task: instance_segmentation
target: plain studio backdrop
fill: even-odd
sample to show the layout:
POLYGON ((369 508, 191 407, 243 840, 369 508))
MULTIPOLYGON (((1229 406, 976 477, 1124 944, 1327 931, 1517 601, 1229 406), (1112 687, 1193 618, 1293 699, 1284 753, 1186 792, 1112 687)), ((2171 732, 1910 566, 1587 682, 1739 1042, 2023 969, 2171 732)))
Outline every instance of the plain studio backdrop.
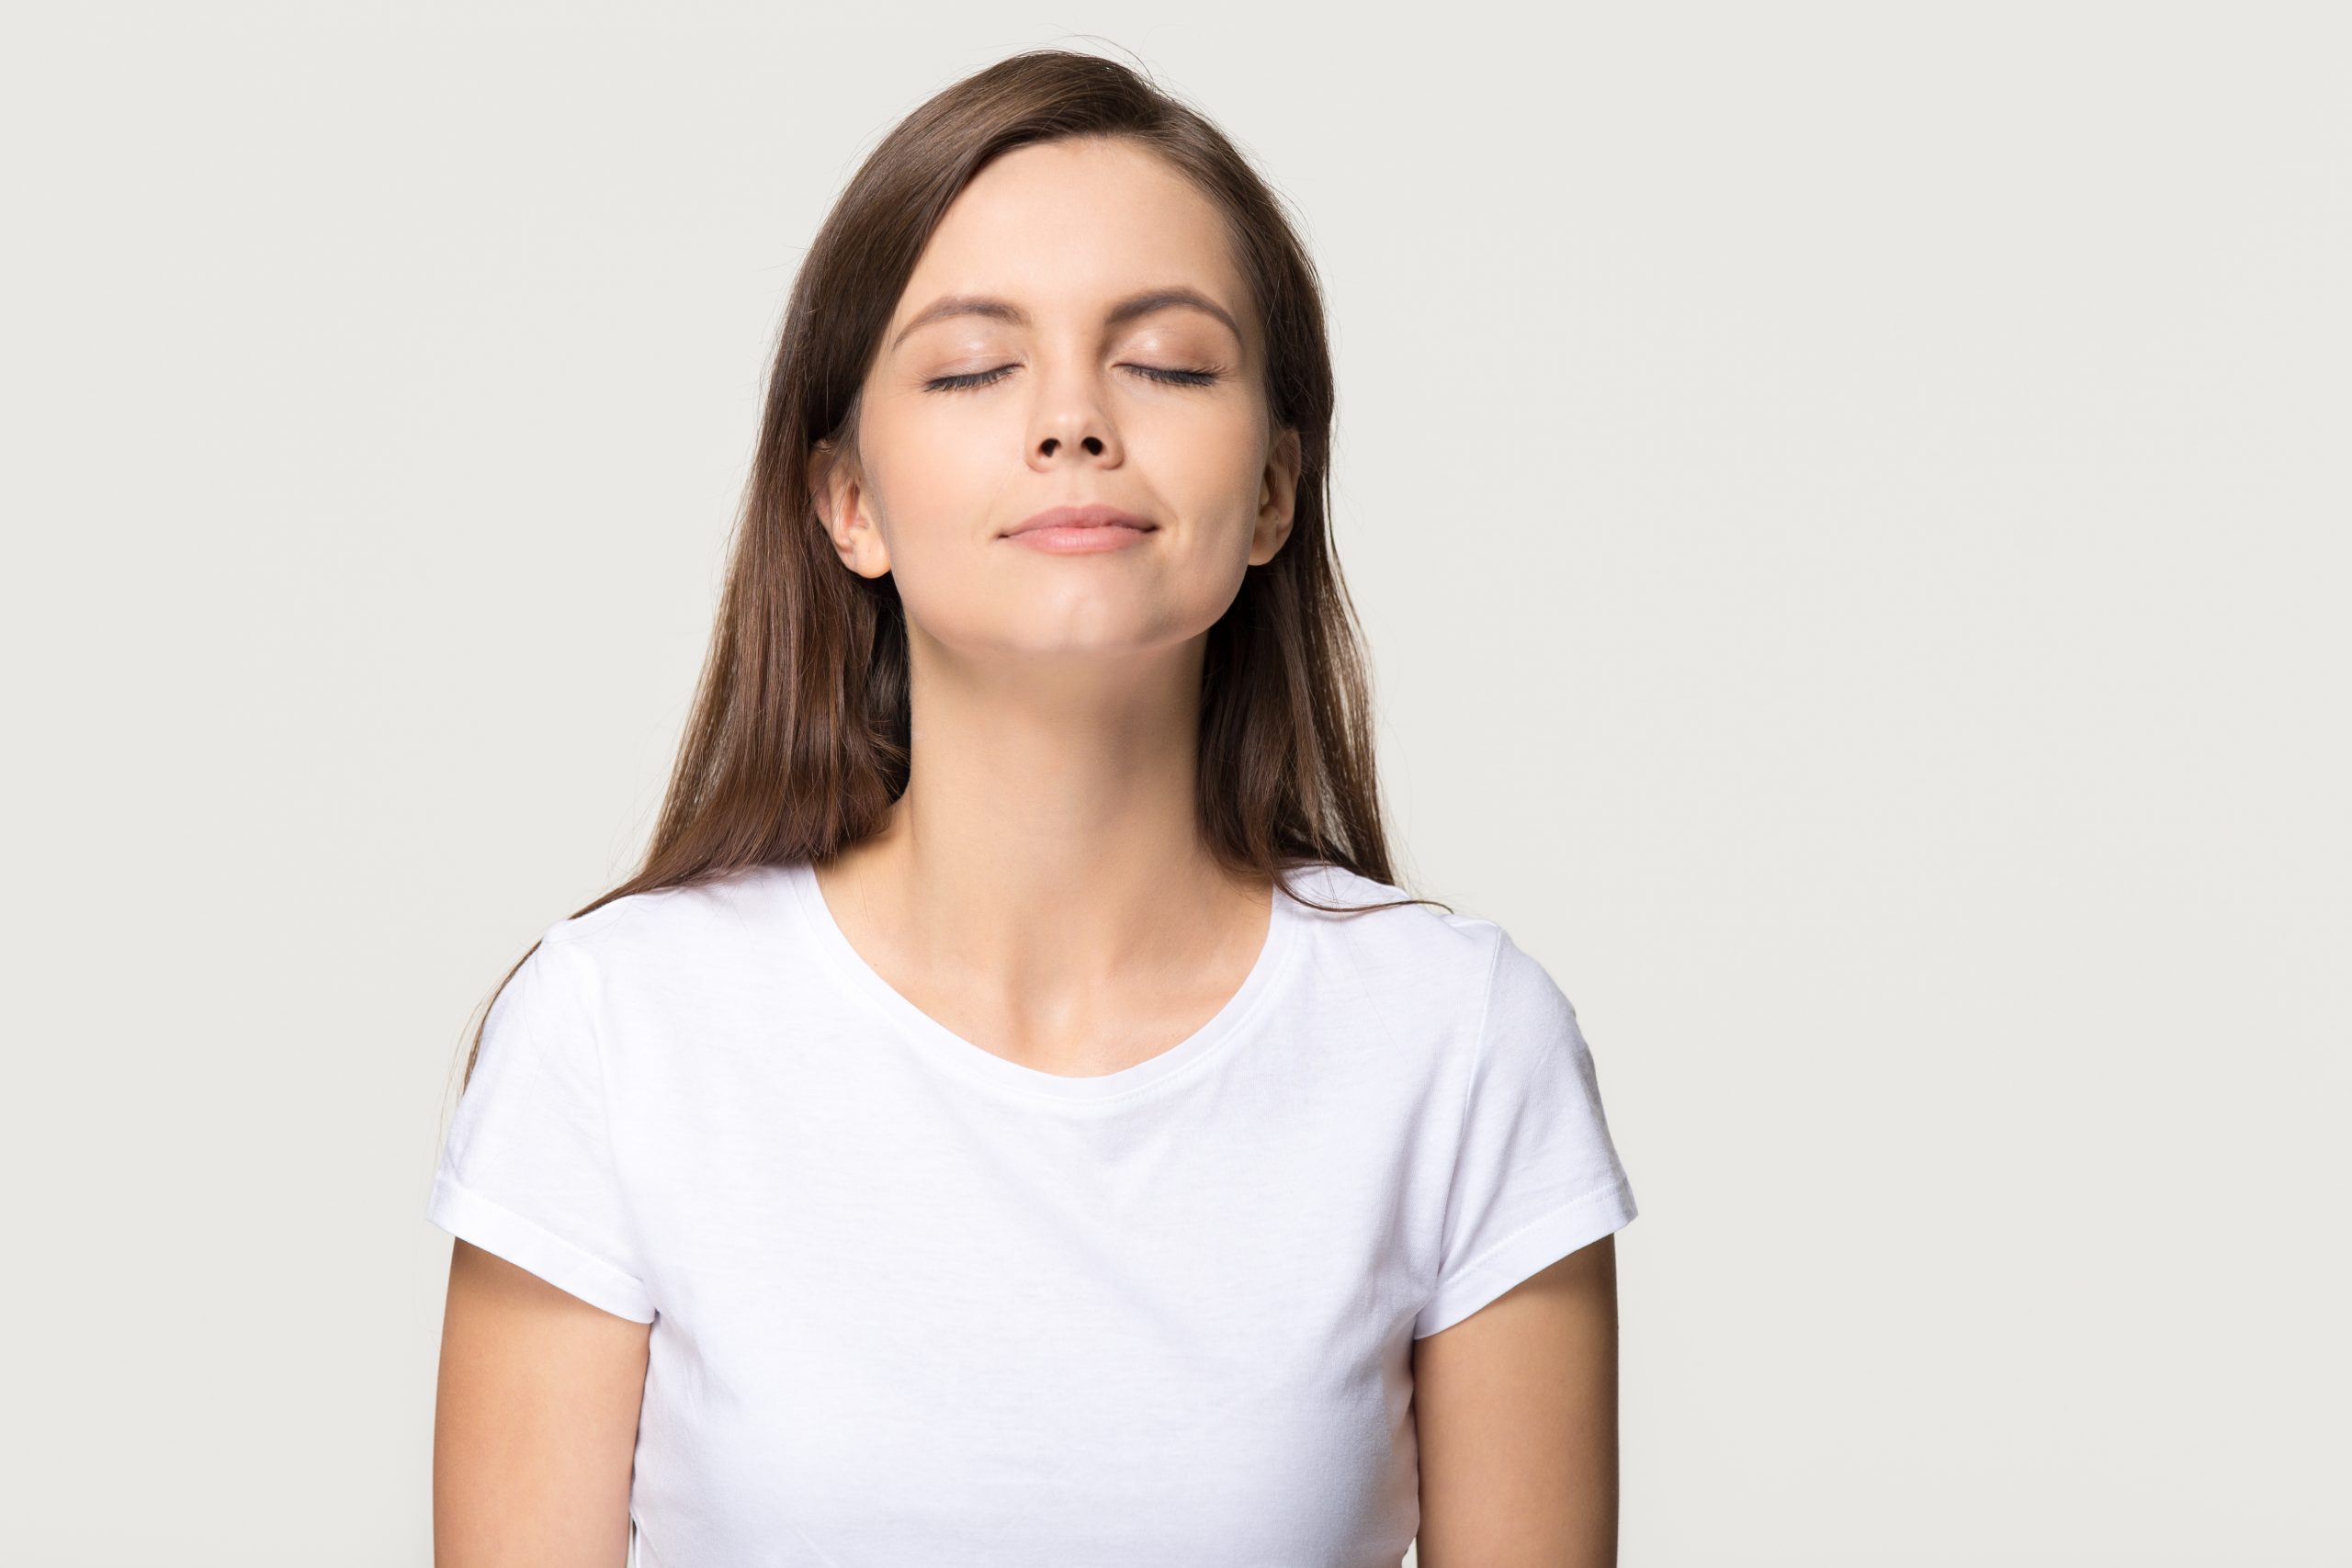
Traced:
POLYGON ((1340 383, 1334 526, 1373 650, 1386 798, 1410 888, 1503 921, 1576 999, 1644 1213, 1621 1237, 1625 1562, 1635 1567, 2346 1563, 2347 1018, 2352 1018, 2352 81, 2329 6, 1450 7, 1441 17, 1231 7, 470 4, 115 6, 17 17, 1 60, 9 793, 18 845, 6 911, 11 1559, 41 1564, 412 1565, 427 1561, 433 1382, 448 1243, 422 1213, 469 1021, 537 932, 618 880, 647 837, 707 635, 785 290, 822 212, 888 125, 952 80, 1020 48, 1062 43, 1137 62, 1224 125, 1294 205, 1327 281, 1340 383))

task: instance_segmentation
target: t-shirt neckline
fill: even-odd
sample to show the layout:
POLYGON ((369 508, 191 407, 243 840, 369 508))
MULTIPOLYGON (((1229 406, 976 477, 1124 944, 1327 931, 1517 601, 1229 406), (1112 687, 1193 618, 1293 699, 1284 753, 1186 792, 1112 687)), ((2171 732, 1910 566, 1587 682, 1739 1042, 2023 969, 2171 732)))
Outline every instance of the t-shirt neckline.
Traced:
POLYGON ((1240 986, 1216 1013, 1186 1038, 1142 1062, 1102 1075, 1063 1076, 1027 1066, 973 1043, 926 1013, 883 978, 850 943, 826 905, 810 860, 792 862, 786 870, 803 923, 835 973, 917 1046, 924 1057, 951 1071, 1035 1097, 1071 1101, 1099 1101, 1123 1097, 1162 1082, 1204 1058, 1230 1038, 1275 988, 1299 940, 1300 908, 1278 875, 1275 879, 1267 933, 1258 956, 1240 986))

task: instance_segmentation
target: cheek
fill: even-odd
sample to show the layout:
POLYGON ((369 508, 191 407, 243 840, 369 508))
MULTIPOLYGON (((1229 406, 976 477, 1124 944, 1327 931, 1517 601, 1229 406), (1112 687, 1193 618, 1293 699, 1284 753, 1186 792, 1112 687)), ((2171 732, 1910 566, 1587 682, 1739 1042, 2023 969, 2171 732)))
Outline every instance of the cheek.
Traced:
POLYGON ((891 400, 870 407, 858 433, 866 468, 866 506, 888 548, 891 577, 909 615, 940 638, 952 643, 970 640, 999 617, 987 585, 971 570, 994 495, 1005 481, 1004 437, 975 433, 971 418, 946 417, 919 402, 891 400))
POLYGON ((874 513, 880 518, 894 552, 922 550, 930 534, 969 513, 974 499, 1003 479, 1003 437, 974 430, 974 421, 938 417, 917 403, 874 410, 860 429, 860 444, 867 458, 868 494, 874 513))
POLYGON ((1238 496, 1244 506, 1253 505, 1261 466, 1261 439, 1259 422, 1251 409, 1238 408, 1195 411, 1182 417, 1135 420, 1123 433, 1129 460, 1148 474, 1155 488, 1194 505, 1214 506, 1238 496))

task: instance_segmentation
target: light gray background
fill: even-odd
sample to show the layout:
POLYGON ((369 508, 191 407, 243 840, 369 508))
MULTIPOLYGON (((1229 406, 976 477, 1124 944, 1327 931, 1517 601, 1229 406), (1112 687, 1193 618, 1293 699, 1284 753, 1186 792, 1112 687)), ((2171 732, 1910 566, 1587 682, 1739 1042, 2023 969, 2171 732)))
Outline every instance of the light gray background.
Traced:
POLYGON ((212 4, 19 16, 0 61, 6 167, 6 637, 16 859, 6 907, 13 1555, 39 1563, 414 1564, 427 1560, 429 1423, 447 1240, 422 1214, 469 1010, 543 927, 618 880, 648 832, 704 641, 777 316, 797 260, 843 178, 891 122, 956 75, 1041 42, 1134 53, 1227 127, 1297 207, 1328 282, 1341 389, 1336 523, 1375 660, 1388 802, 1413 889, 1503 920, 1577 999, 1644 1215, 1621 1236, 1627 1564, 2343 1564, 2352 845, 2352 110, 2334 6, 1446 7, 1440 17, 1238 7, 212 4))

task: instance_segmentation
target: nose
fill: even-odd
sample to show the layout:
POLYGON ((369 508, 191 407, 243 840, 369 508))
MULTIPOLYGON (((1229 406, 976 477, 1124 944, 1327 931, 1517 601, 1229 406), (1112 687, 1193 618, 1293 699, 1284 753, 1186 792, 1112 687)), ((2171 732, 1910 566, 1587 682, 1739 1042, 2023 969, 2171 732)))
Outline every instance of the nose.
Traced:
POLYGON ((1121 447, 1102 400, 1101 388, 1090 374, 1076 372, 1057 378, 1039 377, 1037 397, 1033 407, 1028 443, 1029 466, 1043 470, 1069 464, 1114 466, 1121 460, 1121 447))

